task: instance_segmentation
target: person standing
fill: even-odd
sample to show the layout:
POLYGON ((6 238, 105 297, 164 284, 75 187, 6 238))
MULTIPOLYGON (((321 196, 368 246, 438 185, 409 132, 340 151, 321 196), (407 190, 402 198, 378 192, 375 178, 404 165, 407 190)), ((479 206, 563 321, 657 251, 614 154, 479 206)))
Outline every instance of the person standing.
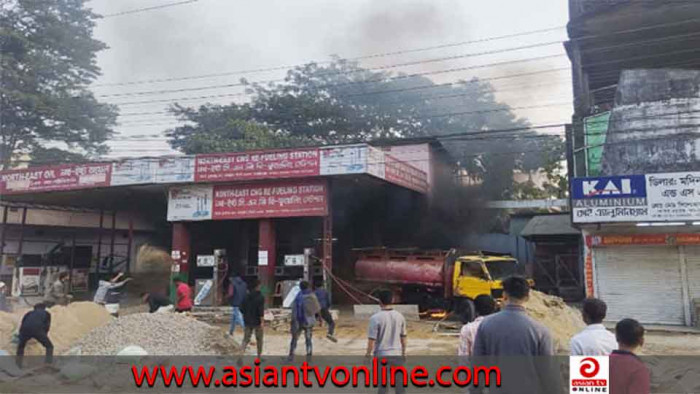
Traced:
POLYGON ((501 368, 504 377, 501 388, 496 392, 526 394, 559 392, 558 370, 550 358, 554 353, 552 336, 547 328, 527 315, 525 305, 529 299, 530 287, 526 279, 518 276, 511 276, 502 281, 505 305, 501 311, 485 318, 477 329, 473 350, 473 357, 496 357, 492 359, 479 360, 480 363, 502 363, 501 368), (526 356, 516 358, 502 356, 526 356))
POLYGON ((240 308, 243 301, 246 296, 247 290, 247 285, 240 275, 241 274, 236 274, 231 280, 229 284, 228 295, 229 302, 232 307, 232 314, 229 331, 229 335, 233 336, 236 326, 239 325, 245 330, 245 325, 242 313, 240 308))
POLYGON ((132 279, 130 277, 120 281, 123 276, 123 273, 119 273, 108 280, 103 279, 99 280, 98 284, 98 288, 95 293, 93 300, 93 302, 101 305, 105 305, 105 299, 109 290, 118 288, 123 286, 132 279))
POLYGON ((4 282, 0 281, 0 311, 7 312, 11 311, 9 305, 7 301, 7 295, 6 297, 7 288, 6 284, 4 282))
POLYGON ((485 317, 492 314, 496 309, 496 304, 494 299, 489 295, 478 295, 474 300, 474 305, 477 316, 473 321, 464 325, 460 332, 460 341, 458 347, 458 356, 471 356, 473 351, 474 342, 478 328, 485 317))
POLYGON ((316 283, 315 288, 315 294, 319 302, 320 306, 320 310, 319 315, 326 323, 328 327, 326 337, 333 342, 337 344, 337 340, 334 335, 335 323, 332 316, 330 312, 330 297, 328 292, 321 283, 316 283))
POLYGON ((253 331, 255 335, 257 350, 257 357, 261 359, 263 348, 263 334, 264 298, 260 290, 260 285, 258 280, 254 278, 252 285, 252 289, 245 297, 241 304, 241 311, 243 315, 243 320, 245 324, 244 329, 244 337, 241 348, 241 352, 244 353, 250 341, 253 331))
POLYGON ((606 316, 607 310, 606 304, 601 300, 593 298, 589 298, 583 301, 582 317, 587 326, 586 328, 572 338, 570 342, 570 354, 573 356, 607 356, 611 354, 613 350, 617 349, 617 342, 614 334, 607 330, 602 323, 606 316))
POLYGON ((53 353, 53 345, 48 336, 51 324, 51 314, 47 311, 45 303, 39 303, 34 306, 33 310, 24 315, 19 330, 19 341, 16 354, 16 362, 18 367, 22 368, 25 346, 30 339, 35 339, 45 347, 46 351, 45 362, 48 364, 52 363, 53 353))
POLYGON ((299 285, 300 290, 295 299, 292 305, 291 341, 288 361, 293 360, 299 336, 303 330, 305 336, 306 356, 311 358, 313 349, 312 338, 313 327, 316 323, 316 316, 319 312, 321 308, 318 300, 315 294, 310 288, 309 282, 303 280, 299 285))
POLYGON ((177 312, 188 312, 192 310, 193 303, 192 298, 192 292, 190 288, 183 278, 178 276, 173 280, 176 287, 176 304, 175 308, 177 312))
POLYGON ((618 349, 612 351, 609 359, 610 365, 610 394, 649 394, 651 389, 650 378, 650 372, 646 365, 642 362, 636 354, 644 343, 644 327, 637 321, 633 319, 623 319, 617 323, 615 330, 615 334, 618 345, 618 349))
POLYGON ((149 313, 155 313, 172 312, 174 308, 173 309, 172 303, 169 298, 164 295, 156 293, 141 293, 141 298, 143 302, 149 304, 149 313))
MULTIPOLYGON (((387 362, 387 367, 403 365, 403 359, 406 355, 407 339, 407 331, 405 318, 401 313, 393 309, 391 305, 393 296, 390 291, 384 290, 377 294, 380 304, 380 311, 370 317, 368 329, 368 339, 366 351, 366 357, 386 358, 387 362)), ((395 385, 395 393, 400 394, 405 392, 405 387, 401 384, 395 385)), ((378 394, 382 394, 387 392, 387 387, 379 385, 378 394)))
POLYGON ((67 293, 67 289, 66 284, 69 278, 69 272, 61 272, 58 277, 49 287, 46 292, 43 303, 48 307, 50 307, 57 304, 62 305, 67 305, 68 301, 70 297, 67 293))

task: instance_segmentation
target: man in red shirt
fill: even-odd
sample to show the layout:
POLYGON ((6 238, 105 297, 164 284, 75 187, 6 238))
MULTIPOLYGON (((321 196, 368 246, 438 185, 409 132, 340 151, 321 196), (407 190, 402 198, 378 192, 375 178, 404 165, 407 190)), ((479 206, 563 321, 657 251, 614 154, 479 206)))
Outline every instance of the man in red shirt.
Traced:
POLYGON ((177 312, 186 312, 191 311, 193 305, 192 298, 192 293, 190 288, 186 282, 181 277, 177 277, 173 280, 176 287, 176 304, 175 308, 177 312))
POLYGON ((615 331, 618 344, 618 350, 614 350, 610 356, 610 394, 650 394, 650 372, 646 365, 639 358, 635 353, 643 346, 644 340, 644 327, 637 321, 633 319, 623 319, 617 323, 615 331))

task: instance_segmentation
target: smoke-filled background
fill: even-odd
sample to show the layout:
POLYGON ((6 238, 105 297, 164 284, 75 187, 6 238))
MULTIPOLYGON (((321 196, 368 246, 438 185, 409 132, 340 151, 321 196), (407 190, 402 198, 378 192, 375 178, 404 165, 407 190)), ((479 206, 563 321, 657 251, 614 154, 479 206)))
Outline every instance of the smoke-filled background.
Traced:
MULTIPOLYGON (((437 84, 476 77, 491 80, 497 100, 511 106, 518 117, 526 118, 533 124, 565 122, 571 113, 568 62, 560 42, 565 36, 565 29, 454 46, 450 44, 470 41, 551 27, 564 27, 568 16, 566 2, 543 0, 520 1, 504 0, 478 3, 460 1, 396 0, 380 1, 270 0, 239 2, 224 0, 203 0, 141 12, 129 11, 175 3, 163 0, 91 0, 87 5, 106 18, 97 21, 96 37, 110 47, 98 54, 98 64, 104 72, 92 88, 101 101, 120 104, 120 137, 110 141, 112 157, 172 153, 162 132, 179 124, 165 109, 172 101, 195 107, 208 102, 224 104, 247 101, 243 86, 235 86, 242 77, 252 82, 281 79, 285 76, 286 67, 316 61, 328 61, 332 55, 350 58, 408 50, 397 54, 360 59, 360 66, 369 68, 391 66, 387 71, 410 73, 426 73, 455 68, 472 68, 466 70, 425 75, 437 84), (525 74, 550 70, 544 74, 500 79, 504 75, 525 74), (129 139, 135 135, 159 135, 146 141, 129 139), (454 59, 436 62, 423 62, 423 60, 459 56, 454 59), (530 48, 499 52, 503 49, 532 45, 539 44, 530 48), (448 44, 444 47, 415 52, 411 50, 448 44), (236 71, 270 69, 276 70, 241 73, 236 71)), ((450 100, 445 100, 445 112, 451 111, 450 100)))

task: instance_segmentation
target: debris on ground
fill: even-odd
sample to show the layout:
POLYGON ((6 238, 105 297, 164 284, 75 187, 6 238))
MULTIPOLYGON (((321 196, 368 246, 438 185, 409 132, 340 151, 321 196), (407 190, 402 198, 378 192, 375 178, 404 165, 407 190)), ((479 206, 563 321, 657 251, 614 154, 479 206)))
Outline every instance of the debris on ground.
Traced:
POLYGON ((183 314, 137 313, 115 319, 109 324, 91 332, 76 344, 80 349, 81 355, 115 355, 121 350, 128 346, 138 346, 144 349, 150 355, 210 355, 231 354, 237 351, 238 345, 228 336, 222 330, 183 314))
POLYGON ((569 306, 559 297, 548 295, 534 290, 530 292, 530 298, 525 307, 530 316, 544 325, 549 328, 554 340, 555 352, 559 354, 568 354, 570 341, 573 336, 582 330, 585 326, 580 311, 569 306))
MULTIPOLYGON (((49 333, 49 337, 53 344, 55 354, 60 354, 71 348, 74 343, 93 329, 104 326, 114 319, 104 307, 92 302, 75 302, 65 306, 57 305, 47 309, 51 315, 51 327, 49 333)), ((14 354, 17 345, 11 340, 18 330, 22 317, 28 310, 14 312, 13 314, 3 313, 0 317, 0 347, 14 354)), ((26 345, 25 354, 30 355, 42 355, 46 352, 42 345, 33 340, 26 345)))

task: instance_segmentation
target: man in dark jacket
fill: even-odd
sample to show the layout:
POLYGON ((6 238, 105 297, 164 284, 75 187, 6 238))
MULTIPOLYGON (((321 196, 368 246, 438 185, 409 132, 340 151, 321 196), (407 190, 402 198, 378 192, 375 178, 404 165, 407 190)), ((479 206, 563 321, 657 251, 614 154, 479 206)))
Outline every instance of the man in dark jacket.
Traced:
POLYGON ((247 285, 240 275, 236 274, 231 280, 229 285, 228 296, 229 301, 232 308, 232 315, 230 324, 229 335, 233 335, 236 325, 240 325, 245 330, 245 325, 240 307, 247 293, 247 285))
POLYGON ((255 278, 252 284, 252 289, 245 297, 241 305, 241 311, 243 316, 243 320, 245 324, 244 329, 244 338, 242 344, 241 352, 244 353, 250 341, 252 333, 255 332, 258 359, 262 356, 263 344, 263 328, 264 306, 264 298, 260 291, 259 281, 255 278))
POLYGON ((153 313, 158 312, 160 308, 165 307, 172 306, 172 303, 169 298, 164 295, 156 293, 142 293, 141 296, 143 302, 149 304, 149 313, 153 313))
POLYGON ((327 338, 333 342, 337 342, 337 340, 334 336, 335 323, 332 316, 330 312, 330 297, 327 290, 324 287, 322 283, 315 283, 315 294, 319 302, 321 308, 319 314, 319 315, 326 323, 328 327, 327 334, 327 338))
POLYGON ((313 328, 316 323, 316 316, 320 311, 321 308, 318 300, 307 281, 302 281, 299 285, 300 290, 292 306, 291 340, 288 360, 292 362, 299 336, 303 330, 305 335, 306 355, 309 358, 312 354, 312 334, 313 328))
POLYGON ((53 352, 53 345, 48 337, 48 333, 50 329, 51 321, 51 317, 50 313, 46 311, 46 304, 40 303, 35 305, 33 310, 29 312, 23 317, 19 331, 19 342, 16 354, 16 362, 18 367, 22 368, 25 346, 30 339, 35 339, 45 347, 46 351, 46 363, 49 364, 52 362, 53 352))

